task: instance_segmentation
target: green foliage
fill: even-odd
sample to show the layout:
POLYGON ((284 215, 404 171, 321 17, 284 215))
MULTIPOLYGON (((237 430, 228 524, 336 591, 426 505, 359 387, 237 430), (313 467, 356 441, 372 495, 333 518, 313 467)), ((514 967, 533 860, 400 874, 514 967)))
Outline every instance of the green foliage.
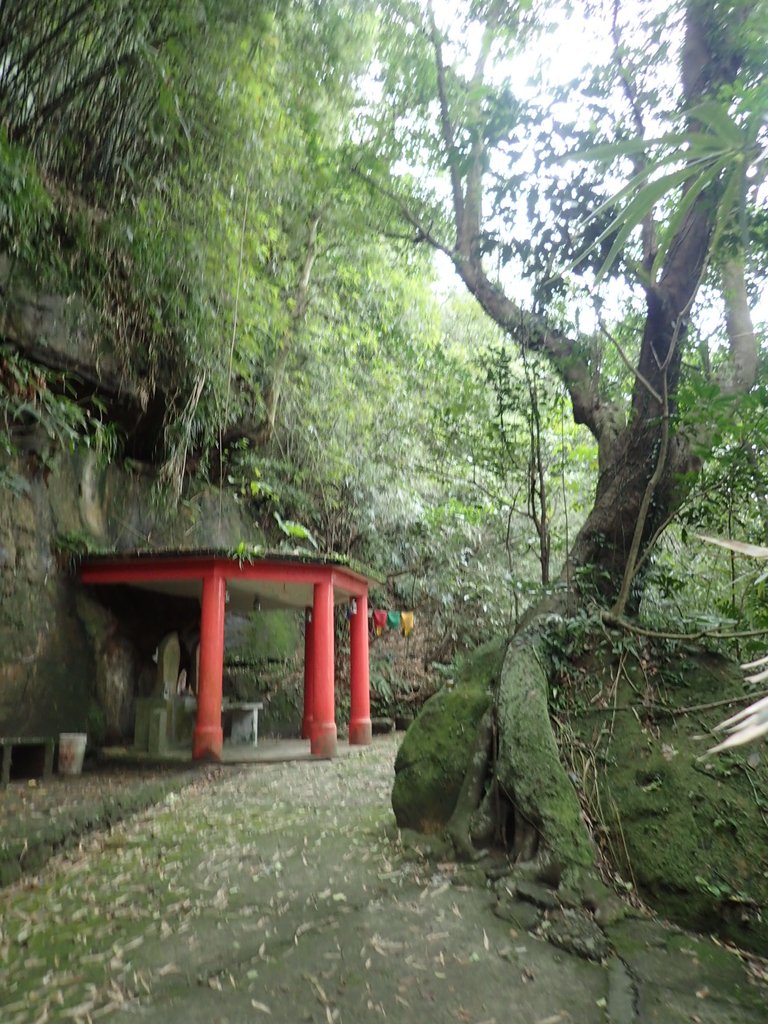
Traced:
POLYGON ((396 693, 396 687, 392 677, 392 671, 391 666, 385 663, 381 663, 372 668, 370 679, 371 709, 373 714, 377 716, 388 716, 393 713, 396 693))
POLYGON ((761 157, 762 111, 751 106, 744 125, 739 124, 739 111, 733 113, 715 100, 707 100, 686 111, 686 121, 701 124, 703 129, 669 133, 657 139, 637 139, 598 146, 568 155, 570 159, 595 160, 605 167, 620 158, 655 155, 652 159, 644 159, 643 165, 617 193, 595 208, 584 222, 584 227, 603 220, 605 212, 616 210, 591 244, 578 256, 581 261, 609 238, 611 246, 596 274, 596 284, 606 275, 625 248, 634 230, 653 214, 661 200, 679 194, 664 229, 659 232, 654 258, 648 275, 650 281, 655 281, 671 245, 696 201, 704 192, 716 185, 718 210, 710 246, 715 249, 723 234, 742 217, 750 170, 761 157))
POLYGON ((104 10, 77 3, 18 4, 0 14, 0 34, 15 65, 0 87, 0 107, 15 144, 1 151, 0 196, 9 195, 0 235, 40 281, 54 268, 64 289, 80 292, 100 315, 104 334, 125 369, 125 382, 157 421, 157 406, 165 411, 154 437, 141 439, 139 457, 165 460, 164 479, 178 489, 191 456, 204 470, 212 449, 241 425, 258 424, 275 365, 292 342, 298 320, 293 309, 306 255, 306 224, 320 204, 328 222, 343 205, 344 192, 338 188, 343 119, 353 99, 349 86, 366 52, 364 15, 351 22, 343 5, 276 4, 270 13, 233 0, 206 11, 190 0, 166 4, 142 0, 104 10), (38 247, 30 228, 48 212, 54 228, 38 247), (68 64, 55 61, 59 49, 72 53, 68 64), (40 186, 36 166, 45 172, 48 195, 40 186))
POLYGON ((53 203, 41 180, 34 160, 24 148, 9 143, 7 129, 3 124, 0 128, 0 250, 27 264, 34 262, 37 250, 50 229, 53 213, 53 203))
POLYGON ((50 442, 71 449, 77 446, 94 447, 104 458, 112 458, 119 443, 114 425, 103 421, 104 408, 97 398, 92 398, 86 402, 78 400, 74 380, 65 374, 48 370, 25 359, 8 346, 0 346, 0 413, 3 425, 0 441, 7 455, 17 453, 18 446, 29 431, 39 429, 50 442))
POLYGON ((283 520, 277 511, 274 511, 274 517, 280 529, 287 537, 296 539, 305 540, 316 550, 318 546, 310 531, 302 524, 292 520, 283 520))
MULTIPOLYGON (((716 368, 692 364, 681 392, 678 414, 680 429, 693 432, 706 422, 712 430, 713 445, 696 453, 704 460, 701 468, 691 480, 680 481, 688 494, 648 569, 645 611, 648 620, 670 628, 724 630, 762 628, 768 625, 760 567, 736 560, 732 555, 700 544, 695 535, 704 533, 725 538, 749 538, 763 543, 768 537, 768 524, 763 497, 768 490, 768 397, 762 360, 757 384, 737 406, 732 399, 723 398, 709 376, 716 368)), ((760 650, 760 638, 746 638, 728 648, 739 656, 747 657, 760 650)))
POLYGON ((91 535, 83 531, 70 531, 56 535, 52 545, 53 551, 61 565, 65 567, 70 572, 75 572, 83 557, 92 552, 98 550, 98 546, 91 535))
POLYGON ((72 556, 81 556, 96 550, 94 541, 90 534, 80 531, 70 531, 56 535, 54 544, 56 552, 72 556))
MULTIPOLYGON (((162 479, 176 494, 193 471, 235 491, 277 543, 359 558, 393 577, 397 597, 431 621, 440 657, 495 632, 510 632, 529 605, 552 590, 558 567, 591 506, 598 445, 566 412, 568 383, 529 351, 524 361, 474 304, 436 290, 434 266, 412 243, 426 233, 450 251, 455 230, 444 198, 452 171, 464 187, 481 143, 487 220, 476 243, 498 286, 523 273, 533 305, 574 341, 572 371, 594 383, 597 405, 628 405, 645 322, 645 296, 600 294, 610 333, 596 327, 593 297, 572 290, 636 259, 635 227, 652 211, 661 225, 651 273, 658 273, 687 211, 710 191, 723 212, 714 233, 730 244, 735 226, 754 221, 741 186, 763 151, 764 86, 759 71, 678 116, 656 90, 655 78, 673 81, 664 17, 638 27, 624 68, 585 69, 577 82, 555 85, 539 78, 523 94, 508 70, 559 14, 510 4, 485 37, 494 68, 483 83, 472 80, 483 5, 461 4, 450 26, 436 10, 446 56, 445 101, 455 129, 452 149, 441 137, 433 43, 419 3, 367 4, 229 0, 203 8, 193 0, 110 5, 21 0, 0 12, 0 38, 12 67, 0 85, 0 244, 38 283, 55 278, 61 292, 83 295, 97 315, 100 342, 122 369, 123 386, 144 410, 126 440, 128 455, 163 463, 162 479), (619 78, 627 71, 659 127, 650 143, 638 137, 619 78), (563 151, 589 158, 563 165, 563 151)), ((685 531, 730 514, 734 529, 755 527, 759 518, 747 496, 765 493, 762 409, 756 396, 739 419, 713 379, 720 355, 700 337, 704 355, 689 349, 672 415, 679 434, 715 425, 714 452, 679 524, 685 531)), ((73 381, 34 374, 17 362, 3 372, 4 408, 10 432, 37 424, 58 444, 102 443, 115 452, 105 409, 80 402, 73 381)), ((682 610, 678 549, 645 568, 655 600, 682 610)), ((723 616, 738 604, 757 617, 745 590, 712 605, 723 616)), ((758 54, 752 22, 744 51, 758 54)))

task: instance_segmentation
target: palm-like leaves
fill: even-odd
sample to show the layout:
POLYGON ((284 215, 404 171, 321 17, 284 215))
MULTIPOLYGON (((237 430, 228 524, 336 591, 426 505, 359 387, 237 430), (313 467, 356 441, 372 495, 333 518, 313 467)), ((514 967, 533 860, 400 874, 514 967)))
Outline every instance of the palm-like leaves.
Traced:
POLYGON ((768 697, 763 697, 735 715, 716 726, 714 732, 727 732, 727 737, 707 752, 716 753, 749 742, 762 736, 768 731, 768 697))
POLYGON ((656 139, 635 139, 598 146, 568 154, 567 159, 610 162, 618 158, 646 156, 644 164, 621 189, 592 212, 587 222, 602 219, 608 210, 613 212, 607 225, 586 251, 579 255, 580 261, 607 239, 612 238, 611 248, 597 275, 598 283, 610 270, 635 228, 651 215, 659 202, 681 188, 681 193, 663 230, 657 233, 657 246, 649 278, 655 280, 672 243, 696 200, 705 190, 717 185, 719 196, 712 242, 712 249, 725 229, 740 213, 744 199, 748 169, 761 161, 760 138, 764 123, 757 115, 738 125, 723 105, 709 99, 688 111, 688 122, 698 122, 703 129, 668 133, 656 139))
MULTIPOLYGON (((716 726, 714 732, 725 732, 727 737, 707 752, 716 753, 751 741, 768 733, 768 697, 763 697, 716 726)), ((737 541, 702 536, 701 539, 732 551, 757 558, 768 559, 768 547, 759 546, 737 541)), ((747 676, 747 681, 755 683, 768 679, 768 670, 762 667, 768 665, 768 656, 741 665, 744 670, 759 669, 763 670, 747 676)))

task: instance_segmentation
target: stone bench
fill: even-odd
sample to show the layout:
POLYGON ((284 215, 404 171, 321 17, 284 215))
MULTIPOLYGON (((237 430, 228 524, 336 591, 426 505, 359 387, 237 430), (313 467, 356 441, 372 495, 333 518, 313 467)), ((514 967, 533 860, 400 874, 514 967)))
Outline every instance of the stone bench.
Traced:
POLYGON ((224 701, 222 705, 222 720, 226 714, 231 717, 231 734, 229 739, 232 744, 251 744, 256 748, 258 740, 258 716, 259 710, 263 709, 263 702, 257 702, 249 703, 224 701))
POLYGON ((15 775, 26 778, 50 777, 52 773, 55 740, 51 737, 0 737, 0 786, 6 787, 10 783, 12 767, 15 771, 15 775))

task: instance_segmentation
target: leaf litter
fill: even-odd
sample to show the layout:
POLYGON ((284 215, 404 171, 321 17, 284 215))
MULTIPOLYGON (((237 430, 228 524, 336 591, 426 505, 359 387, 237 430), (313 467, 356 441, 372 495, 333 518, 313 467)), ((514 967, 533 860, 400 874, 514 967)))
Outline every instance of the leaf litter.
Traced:
MULTIPOLYGON (((389 808, 393 743, 342 762, 265 766, 236 770, 202 780, 105 834, 88 837, 73 854, 56 859, 41 875, 0 892, 0 1015, 3 1024, 104 1021, 121 1012, 159 1020, 164 991, 207 993, 230 1019, 320 1020, 332 1024, 361 1017, 345 1008, 354 997, 378 1019, 400 1007, 409 1019, 433 1017, 424 1002, 471 1024, 493 1024, 509 1018, 501 1007, 524 999, 530 1024, 569 1024, 572 1018, 554 1002, 558 994, 543 982, 533 953, 543 945, 532 937, 522 947, 515 932, 490 915, 483 890, 465 891, 454 885, 455 868, 449 864, 432 865, 404 858, 389 808)), ((593 1006, 604 990, 598 966, 587 968, 584 1004, 593 1006)), ((576 1017, 586 1024, 599 1019, 593 1015, 576 1017)))

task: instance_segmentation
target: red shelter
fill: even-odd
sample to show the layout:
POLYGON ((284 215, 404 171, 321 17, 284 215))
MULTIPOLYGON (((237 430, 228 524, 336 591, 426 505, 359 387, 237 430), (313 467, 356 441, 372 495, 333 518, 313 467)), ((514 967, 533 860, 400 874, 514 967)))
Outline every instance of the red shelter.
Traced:
POLYGON ((330 559, 309 560, 278 555, 243 559, 227 554, 212 552, 142 553, 86 556, 79 571, 84 584, 125 584, 174 595, 198 598, 201 606, 197 717, 193 737, 193 758, 221 757, 223 739, 221 721, 225 610, 246 614, 256 608, 292 608, 305 611, 304 707, 302 736, 311 740, 311 753, 320 757, 334 757, 336 750, 334 655, 334 604, 347 604, 350 618, 351 699, 349 743, 363 745, 371 741, 368 632, 368 577, 330 559))

